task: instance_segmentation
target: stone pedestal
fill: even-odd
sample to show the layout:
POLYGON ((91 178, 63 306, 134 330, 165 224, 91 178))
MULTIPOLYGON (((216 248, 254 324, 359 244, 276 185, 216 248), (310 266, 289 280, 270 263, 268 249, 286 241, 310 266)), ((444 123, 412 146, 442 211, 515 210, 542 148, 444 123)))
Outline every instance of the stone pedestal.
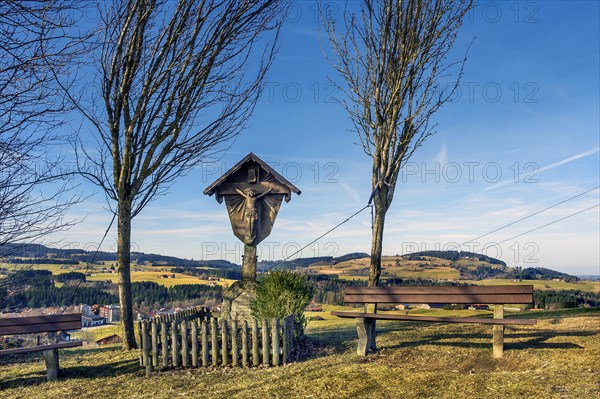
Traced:
POLYGON ((223 303, 221 311, 221 316, 228 320, 249 320, 252 318, 250 306, 251 302, 255 299, 254 290, 256 283, 249 281, 238 281, 231 285, 223 294, 223 303))
POLYGON ((244 251, 242 269, 242 281, 254 282, 256 281, 257 263, 257 249, 255 245, 244 244, 244 251))

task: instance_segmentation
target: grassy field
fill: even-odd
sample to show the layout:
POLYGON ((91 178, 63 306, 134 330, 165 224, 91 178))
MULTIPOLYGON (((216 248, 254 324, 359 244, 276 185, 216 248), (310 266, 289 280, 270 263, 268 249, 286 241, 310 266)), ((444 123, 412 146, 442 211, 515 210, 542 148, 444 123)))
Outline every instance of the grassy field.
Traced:
MULTIPOLYGON (((154 282, 167 287, 184 284, 209 284, 213 282, 207 280, 203 280, 198 277, 177 273, 175 274, 175 278, 163 278, 162 275, 166 273, 148 271, 135 272, 131 272, 131 282, 140 282, 147 281, 154 282)), ((118 274, 106 273, 98 273, 87 277, 87 281, 105 281, 109 280, 114 283, 116 283, 118 278, 118 274)), ((236 280, 228 280, 222 279, 216 284, 223 286, 229 286, 236 280)))
POLYGON ((589 281, 572 282, 572 283, 561 281, 537 280, 524 280, 516 282, 512 280, 498 279, 488 279, 484 280, 464 280, 463 282, 471 283, 479 285, 533 285, 534 289, 543 290, 577 290, 593 292, 600 292, 600 281, 595 282, 589 281))
POLYGON ((507 327, 505 356, 501 359, 494 359, 491 354, 490 326, 387 322, 378 324, 378 353, 364 359, 355 355, 356 337, 353 321, 334 318, 325 313, 319 314, 324 320, 310 322, 308 338, 300 347, 300 358, 287 366, 268 369, 181 369, 158 372, 148 379, 139 365, 137 352, 124 352, 116 347, 65 349, 60 356, 67 377, 55 382, 45 382, 45 368, 40 356, 3 360, 0 364, 0 395, 3 399, 18 398, 161 398, 170 399, 182 397, 231 398, 470 398, 591 398, 600 396, 600 311, 577 311, 543 312, 527 315, 539 318, 537 326, 507 327))
POLYGON ((101 326, 95 327, 85 328, 75 331, 71 333, 71 338, 75 340, 82 340, 87 342, 92 343, 102 338, 115 334, 122 336, 122 332, 123 330, 121 324, 109 324, 101 326))
MULTIPOLYGON (((154 282, 167 287, 184 284, 203 284, 207 285, 212 283, 212 281, 199 279, 199 277, 176 273, 174 279, 161 277, 165 274, 171 273, 173 267, 165 266, 154 267, 150 266, 143 266, 144 271, 131 271, 131 278, 132 282, 142 282, 147 281, 154 282)), ((49 270, 55 275, 74 271, 84 273, 89 271, 92 275, 86 278, 87 281, 110 281, 117 284, 118 275, 111 273, 96 273, 97 266, 86 269, 85 265, 80 265, 79 269, 61 268, 61 264, 26 265, 0 264, 0 268, 11 270, 22 268, 30 268, 36 270, 49 270)), ((220 279, 216 284, 226 287, 231 285, 235 280, 220 279)), ((141 266, 132 265, 133 269, 141 266)))

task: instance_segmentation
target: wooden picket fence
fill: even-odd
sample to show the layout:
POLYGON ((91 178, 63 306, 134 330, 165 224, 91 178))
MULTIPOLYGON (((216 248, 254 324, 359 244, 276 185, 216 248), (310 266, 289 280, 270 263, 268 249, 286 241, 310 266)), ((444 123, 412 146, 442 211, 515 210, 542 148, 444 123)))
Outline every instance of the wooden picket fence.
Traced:
POLYGON ((238 322, 213 317, 209 312, 198 311, 190 315, 160 317, 138 322, 139 344, 141 355, 140 362, 146 369, 146 375, 150 375, 155 369, 166 369, 172 367, 224 367, 277 366, 288 362, 293 349, 294 315, 282 319, 264 320, 246 320, 238 322))

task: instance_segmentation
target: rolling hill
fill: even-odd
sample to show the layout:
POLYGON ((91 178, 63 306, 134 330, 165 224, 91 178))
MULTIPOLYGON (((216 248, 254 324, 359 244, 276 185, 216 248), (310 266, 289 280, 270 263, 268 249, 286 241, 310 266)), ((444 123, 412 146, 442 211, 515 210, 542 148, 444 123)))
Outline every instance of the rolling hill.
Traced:
MULTIPOLYGON (((579 281, 579 277, 542 267, 508 267, 504 261, 481 254, 461 251, 422 251, 408 254, 382 257, 382 277, 397 277, 445 280, 519 279, 528 280, 548 280, 557 279, 568 282, 579 281)), ((279 269, 302 269, 318 274, 338 275, 345 278, 367 278, 370 260, 368 253, 356 252, 337 257, 330 256, 302 258, 286 261, 259 261, 257 266, 259 272, 267 271, 275 267, 279 269)), ((91 262, 94 252, 81 249, 57 249, 38 244, 2 245, 0 260, 5 263, 46 264, 74 264, 91 262)), ((157 254, 148 254, 141 252, 132 252, 132 262, 140 266, 168 266, 183 268, 187 271, 194 269, 214 269, 237 272, 241 271, 241 266, 226 260, 195 260, 157 254)), ((95 263, 102 265, 106 262, 116 262, 117 254, 113 252, 99 252, 94 259, 95 263)), ((187 274, 198 274, 199 270, 187 274)))

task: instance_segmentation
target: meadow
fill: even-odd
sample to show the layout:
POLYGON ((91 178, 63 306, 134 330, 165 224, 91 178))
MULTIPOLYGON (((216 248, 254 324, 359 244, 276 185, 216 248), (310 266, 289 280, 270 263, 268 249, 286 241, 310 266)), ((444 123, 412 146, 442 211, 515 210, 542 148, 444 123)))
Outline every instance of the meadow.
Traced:
MULTIPOLYGON (((131 282, 143 282, 145 281, 154 282, 167 287, 184 284, 210 284, 214 281, 203 280, 195 276, 191 276, 179 273, 175 273, 175 278, 164 278, 165 272, 147 271, 131 271, 131 282)), ((87 277, 87 281, 110 281, 113 283, 117 283, 119 275, 111 273, 93 273, 92 275, 87 277)), ((221 280, 213 283, 226 287, 227 287, 236 281, 234 280, 219 279, 221 280)))
MULTIPOLYGON (((227 287, 237 280, 221 279, 217 282, 202 279, 195 276, 191 276, 179 273, 175 273, 175 278, 164 278, 163 275, 172 273, 174 266, 144 266, 132 264, 131 282, 154 282, 167 287, 171 287, 175 285, 190 284, 201 284, 208 285, 214 283, 221 286, 227 287)), ((118 274, 114 273, 105 273, 99 272, 102 266, 93 266, 87 267, 84 263, 72 269, 70 264, 67 268, 60 264, 40 264, 24 265, 0 263, 0 268, 7 270, 17 270, 21 268, 25 268, 37 270, 49 270, 55 275, 70 272, 90 273, 91 275, 86 277, 86 281, 109 281, 116 284, 118 280, 118 274)), ((111 266, 107 263, 106 268, 111 266)), ((58 283, 55 285, 59 286, 62 284, 58 283)))
POLYGON ((463 280, 463 282, 481 285, 533 285, 534 289, 539 290, 578 290, 590 292, 600 292, 600 281, 578 281, 572 282, 543 280, 521 280, 517 281, 502 279, 485 279, 483 280, 463 280))
POLYGON ((537 312, 525 316, 538 318, 538 325, 507 328, 505 353, 502 359, 494 359, 491 354, 491 328, 478 325, 457 325, 391 322, 378 324, 378 353, 362 359, 356 355, 356 331, 351 320, 338 319, 325 312, 317 314, 325 320, 314 320, 309 323, 307 338, 301 343, 295 362, 279 368, 219 369, 180 369, 157 372, 147 379, 139 364, 137 351, 123 352, 118 346, 81 348, 62 351, 61 363, 65 370, 66 377, 56 382, 46 382, 43 360, 38 356, 0 361, 0 387, 2 399, 21 398, 177 398, 181 397, 234 398, 385 398, 591 398, 600 396, 600 312, 596 309, 546 312, 537 312))

